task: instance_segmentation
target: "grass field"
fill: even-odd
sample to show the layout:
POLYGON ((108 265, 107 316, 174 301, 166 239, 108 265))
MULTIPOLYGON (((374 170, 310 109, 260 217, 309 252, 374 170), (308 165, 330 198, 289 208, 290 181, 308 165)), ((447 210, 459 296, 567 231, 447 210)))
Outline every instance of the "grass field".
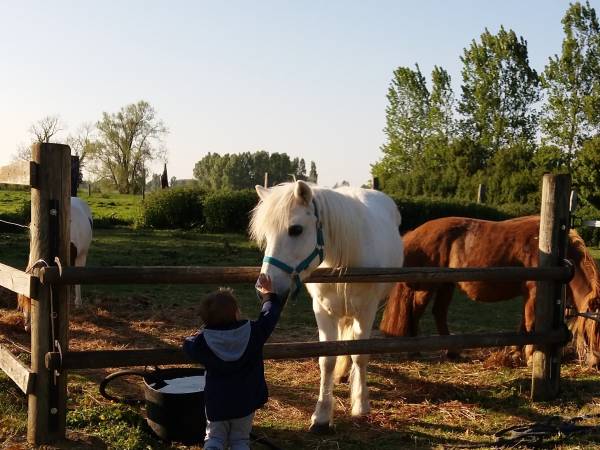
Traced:
MULTIPOLYGON (((94 193, 89 197, 86 192, 80 192, 80 197, 88 203, 92 211, 96 228, 110 226, 129 226, 133 225, 140 212, 142 200, 140 195, 129 195, 114 193, 94 193)), ((13 219, 18 222, 17 216, 22 215, 23 207, 30 198, 29 192, 25 191, 18 191, 0 190, 0 218, 13 219)), ((23 222, 26 220, 20 218, 23 222)))
MULTIPOLYGON (((496 365, 502 353, 485 350, 468 352, 461 361, 446 361, 437 353, 427 353, 411 360, 404 355, 386 355, 374 358, 369 368, 369 383, 373 412, 367 417, 353 420, 349 415, 348 385, 336 386, 336 432, 327 436, 315 436, 306 432, 318 392, 319 372, 316 358, 296 361, 267 361, 266 371, 271 397, 267 407, 259 411, 255 423, 255 433, 265 435, 284 449, 402 449, 457 448, 480 443, 483 448, 491 448, 494 432, 507 426, 546 419, 555 415, 569 416, 600 411, 599 374, 570 362, 564 366, 561 399, 552 402, 532 404, 529 400, 530 370, 525 367, 509 368, 496 365)), ((82 286, 85 308, 74 312, 71 325, 71 349, 139 347, 177 345, 197 327, 197 300, 214 286, 142 286, 82 286)), ((96 230, 90 253, 89 266, 126 265, 257 265, 261 257, 260 251, 243 236, 204 234, 193 231, 158 231, 118 228, 111 230, 96 230)), ((165 449, 184 448, 161 443, 154 438, 145 423, 143 410, 137 407, 115 405, 103 399, 98 392, 98 383, 108 371, 79 371, 70 375, 68 424, 71 442, 58 448, 165 449)), ((476 304, 458 296, 451 307, 449 320, 453 332, 515 329, 520 320, 521 301, 517 300, 494 305, 476 304)), ((27 449, 24 441, 27 400, 7 377, 0 373, 0 448, 27 449)), ((288 304, 272 341, 316 340, 316 326, 308 298, 303 295, 294 302, 288 304)), ((14 311, 14 297, 5 294, 0 297, 0 341, 17 350, 27 345, 28 335, 23 332, 20 316, 14 311)), ((25 265, 28 246, 27 234, 0 233, 0 261, 18 267, 25 265)), ((258 305, 252 286, 236 286, 244 314, 249 317, 257 315, 258 305)), ((558 449, 590 449, 599 447, 600 434, 567 438, 558 449)), ((134 387, 123 384, 115 387, 120 394, 140 395, 134 387)), ((426 314, 421 328, 425 334, 434 332, 430 314, 426 314)), ((27 352, 21 351, 21 357, 27 359, 27 352)), ((252 448, 265 448, 255 443, 252 448)))

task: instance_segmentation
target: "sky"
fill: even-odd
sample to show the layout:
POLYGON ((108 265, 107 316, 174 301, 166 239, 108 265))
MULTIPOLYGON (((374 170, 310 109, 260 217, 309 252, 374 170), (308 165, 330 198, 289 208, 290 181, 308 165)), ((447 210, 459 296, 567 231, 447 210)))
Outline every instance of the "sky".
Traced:
MULTIPOLYGON (((380 147, 384 142, 386 94, 395 67, 418 64, 427 78, 435 65, 444 67, 452 77, 456 98, 460 96, 461 53, 486 27, 495 34, 501 24, 527 39, 531 66, 541 72, 549 56, 559 53, 563 36, 561 21, 569 2, 552 0, 359 1, 271 0, 211 2, 203 1, 18 1, 0 0, 0 166, 12 161, 18 145, 29 143, 29 126, 46 115, 58 115, 65 127, 61 139, 85 122, 96 122, 104 112, 113 113, 128 104, 146 99, 170 130, 164 143, 168 151, 169 177, 192 178, 193 165, 209 152, 232 153, 261 150, 284 153, 316 162, 320 185, 330 186, 345 179, 355 187, 370 181, 370 165, 382 157, 380 147)), ((162 162, 157 161, 153 170, 162 172, 162 162)), ((590 2, 599 11, 600 0, 590 2)))

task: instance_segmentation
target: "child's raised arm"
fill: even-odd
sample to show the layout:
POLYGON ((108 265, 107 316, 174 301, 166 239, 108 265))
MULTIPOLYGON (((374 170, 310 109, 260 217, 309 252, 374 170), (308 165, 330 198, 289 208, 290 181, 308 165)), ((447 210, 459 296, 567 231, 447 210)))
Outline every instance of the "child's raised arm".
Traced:
POLYGON ((261 273, 256 284, 256 288, 263 301, 260 315, 257 321, 257 324, 263 333, 263 342, 266 341, 273 331, 280 316, 283 306, 283 301, 273 292, 271 279, 265 274, 261 273))

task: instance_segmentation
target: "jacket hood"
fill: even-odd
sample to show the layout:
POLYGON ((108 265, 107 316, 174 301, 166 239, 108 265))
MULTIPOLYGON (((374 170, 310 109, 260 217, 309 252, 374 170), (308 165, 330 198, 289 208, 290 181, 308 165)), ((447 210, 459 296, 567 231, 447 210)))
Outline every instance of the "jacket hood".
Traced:
POLYGON ((244 324, 236 328, 227 330, 207 329, 203 329, 203 335, 208 346, 217 357, 224 361, 229 362, 238 360, 244 353, 248 345, 251 333, 251 326, 250 321, 246 321, 244 324))

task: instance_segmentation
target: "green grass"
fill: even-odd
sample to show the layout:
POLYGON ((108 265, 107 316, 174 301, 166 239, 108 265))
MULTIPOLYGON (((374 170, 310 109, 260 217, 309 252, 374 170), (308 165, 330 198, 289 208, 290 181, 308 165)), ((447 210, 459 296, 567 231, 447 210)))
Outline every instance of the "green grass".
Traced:
POLYGON ((80 198, 88 203, 92 211, 96 228, 100 226, 121 225, 125 225, 129 226, 134 224, 137 217, 139 216, 142 203, 141 195, 110 194, 93 194, 89 196, 85 193, 79 193, 80 198))
MULTIPOLYGON (((140 214, 142 203, 142 199, 140 195, 129 195, 113 193, 93 193, 89 197, 86 192, 79 192, 80 198, 88 203, 91 209, 94 220, 95 228, 108 228, 116 226, 133 226, 137 218, 140 214)), ((0 218, 24 224, 28 220, 24 208, 30 198, 30 193, 26 191, 18 191, 0 190, 0 218)), ((2 229, 12 232, 15 228, 3 227, 2 229)))

